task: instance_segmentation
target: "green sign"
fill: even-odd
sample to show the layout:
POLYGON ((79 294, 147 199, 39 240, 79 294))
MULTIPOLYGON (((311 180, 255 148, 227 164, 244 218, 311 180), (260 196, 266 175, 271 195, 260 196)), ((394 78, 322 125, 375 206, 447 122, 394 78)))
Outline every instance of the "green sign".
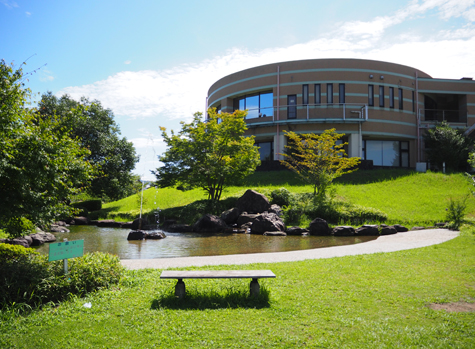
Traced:
POLYGON ((68 241, 57 243, 53 243, 49 244, 49 261, 53 261, 58 260, 79 257, 83 255, 84 245, 84 240, 77 240, 73 241, 68 241))

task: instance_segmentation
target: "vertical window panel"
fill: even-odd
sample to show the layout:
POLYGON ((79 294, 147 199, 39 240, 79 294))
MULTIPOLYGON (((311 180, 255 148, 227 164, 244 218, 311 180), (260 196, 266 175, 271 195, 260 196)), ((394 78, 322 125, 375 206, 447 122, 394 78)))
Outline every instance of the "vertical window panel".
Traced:
POLYGON ((328 85, 327 83, 327 102, 328 104, 332 104, 333 102, 333 84, 329 83, 328 85))
POLYGON ((314 96, 315 100, 315 104, 321 104, 321 85, 319 84, 315 84, 315 94, 314 96))
POLYGON ((379 86, 379 105, 380 107, 384 107, 385 104, 384 99, 385 98, 384 93, 384 86, 379 86))
POLYGON ((403 91, 400 87, 398 90, 398 95, 399 109, 402 110, 403 110, 403 91))
POLYGON ((394 89, 393 87, 389 87, 389 106, 390 108, 394 108, 394 89))
POLYGON ((339 84, 339 102, 340 104, 344 104, 345 102, 345 84, 339 84))
POLYGON ((374 86, 372 85, 368 85, 368 105, 370 106, 374 106, 374 86))
POLYGON ((309 102, 309 97, 308 84, 304 84, 302 87, 302 103, 303 105, 307 105, 309 102))

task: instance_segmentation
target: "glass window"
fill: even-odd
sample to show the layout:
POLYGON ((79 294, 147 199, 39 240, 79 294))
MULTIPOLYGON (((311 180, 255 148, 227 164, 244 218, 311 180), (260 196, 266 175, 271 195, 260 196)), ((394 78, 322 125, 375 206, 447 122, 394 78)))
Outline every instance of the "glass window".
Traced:
POLYGON ((340 104, 344 104, 345 102, 345 84, 339 84, 339 102, 340 104))
POLYGON ((384 86, 379 86, 379 105, 380 107, 384 107, 384 97, 385 99, 384 94, 384 86))
POLYGON ((412 111, 415 112, 415 91, 412 91, 412 111))
POLYGON ((288 119, 296 119, 297 115, 297 111, 296 102, 297 98, 296 95, 288 95, 288 119))
POLYGON ((273 116, 273 92, 267 92, 265 93, 261 93, 250 95, 245 96, 234 99, 234 110, 248 110, 247 118, 255 118, 263 116, 273 116))
POLYGON ((368 85, 368 105, 370 106, 374 106, 374 86, 372 85, 368 85))
POLYGON ((368 160, 373 160, 373 166, 388 166, 397 167, 401 166, 408 167, 409 165, 408 146, 408 142, 392 141, 370 140, 365 140, 365 158, 368 160), (408 148, 406 150, 400 150, 400 145, 408 148), (404 146, 403 143, 407 143, 404 146))
POLYGON ((260 115, 263 117, 269 116, 273 116, 273 93, 262 93, 264 94, 260 94, 260 115))
POLYGON ((328 85, 327 83, 327 102, 328 104, 332 104, 333 102, 333 84, 329 83, 328 85))
POLYGON ((321 85, 319 84, 315 84, 315 104, 321 104, 321 85))
POLYGON ((398 94, 399 108, 401 111, 403 108, 403 91, 400 87, 398 90, 398 94))
POLYGON ((273 160, 273 142, 261 142, 259 143, 255 143, 256 146, 259 147, 260 160, 263 161, 268 161, 273 160))
POLYGON ((303 105, 307 105, 309 102, 309 97, 308 84, 304 84, 302 87, 302 103, 303 105))
POLYGON ((393 87, 389 87, 389 106, 390 108, 394 108, 394 89, 393 87))

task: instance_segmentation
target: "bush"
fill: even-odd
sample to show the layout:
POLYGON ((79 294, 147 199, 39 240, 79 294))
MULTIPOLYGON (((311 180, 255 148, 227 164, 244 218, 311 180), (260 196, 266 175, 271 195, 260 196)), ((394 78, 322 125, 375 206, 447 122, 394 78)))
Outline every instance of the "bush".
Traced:
POLYGON ((449 224, 450 229, 458 230, 464 221, 465 212, 467 208, 467 201, 468 197, 465 197, 462 199, 455 200, 451 198, 449 199, 449 203, 446 214, 446 219, 449 224))
POLYGON ((22 258, 26 258, 31 255, 39 255, 39 253, 35 250, 31 248, 26 248, 20 245, 14 245, 2 243, 0 243, 0 261, 7 260, 17 260, 22 258))
POLYGON ((97 252, 85 254, 81 257, 68 260, 69 273, 64 276, 63 261, 48 262, 48 258, 44 255, 32 254, 15 259, 0 258, 0 269, 3 275, 0 279, 0 303, 7 305, 18 303, 24 303, 35 306, 51 302, 55 303, 65 299, 71 295, 83 296, 88 293, 117 284, 122 276, 124 269, 117 256, 97 252))
POLYGON ((341 200, 324 198, 323 200, 308 193, 291 194, 290 199, 290 205, 283 207, 284 219, 286 225, 299 225, 303 222, 317 218, 325 219, 328 223, 338 224, 343 221, 352 224, 360 224, 372 222, 383 222, 387 220, 387 215, 383 212, 376 209, 351 204, 341 200))
POLYGON ((31 234, 35 232, 35 226, 31 221, 26 218, 22 217, 21 218, 17 217, 12 217, 2 226, 6 232, 9 236, 13 238, 31 234))
POLYGON ((271 192, 271 204, 276 204, 282 207, 285 206, 291 205, 292 197, 292 193, 288 190, 285 188, 280 188, 271 192))

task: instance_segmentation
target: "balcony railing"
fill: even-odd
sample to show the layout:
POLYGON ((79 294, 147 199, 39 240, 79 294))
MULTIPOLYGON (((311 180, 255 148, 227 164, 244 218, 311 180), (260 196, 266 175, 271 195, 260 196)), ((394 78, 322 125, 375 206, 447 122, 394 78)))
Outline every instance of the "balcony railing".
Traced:
MULTIPOLYGON (((343 120, 360 122, 368 119, 368 109, 366 104, 339 104, 335 103, 333 104, 319 104, 297 105, 281 105, 279 108, 279 121, 292 120, 304 121, 307 120, 312 121, 343 120)), ((247 123, 273 122, 277 122, 277 107, 268 107, 266 108, 258 108, 248 109, 248 114, 246 118, 247 123)))
POLYGON ((459 110, 451 110, 429 109, 420 109, 421 119, 424 121, 437 121, 439 122, 446 121, 450 123, 467 123, 467 111, 459 110))

